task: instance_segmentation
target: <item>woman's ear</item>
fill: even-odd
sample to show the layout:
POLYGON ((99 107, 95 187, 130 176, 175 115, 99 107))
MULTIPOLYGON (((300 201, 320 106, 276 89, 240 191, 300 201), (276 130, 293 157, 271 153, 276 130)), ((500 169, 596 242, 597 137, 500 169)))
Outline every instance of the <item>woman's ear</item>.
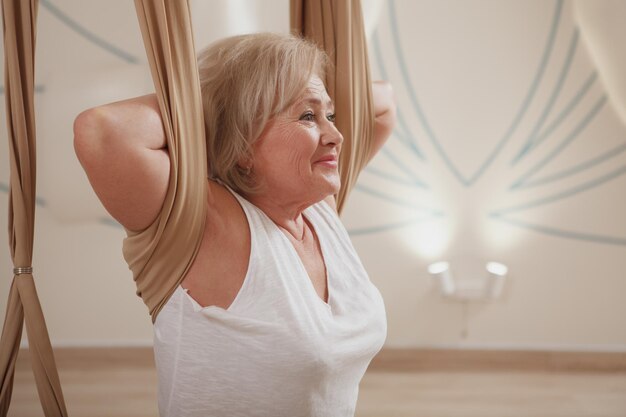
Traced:
POLYGON ((250 158, 246 157, 242 157, 241 159, 240 157, 237 163, 238 167, 244 170, 245 170, 252 166, 252 162, 250 158))
POLYGON ((237 164, 239 169, 244 172, 245 176, 250 176, 252 171, 253 163, 252 159, 248 157, 243 157, 239 159, 237 164))

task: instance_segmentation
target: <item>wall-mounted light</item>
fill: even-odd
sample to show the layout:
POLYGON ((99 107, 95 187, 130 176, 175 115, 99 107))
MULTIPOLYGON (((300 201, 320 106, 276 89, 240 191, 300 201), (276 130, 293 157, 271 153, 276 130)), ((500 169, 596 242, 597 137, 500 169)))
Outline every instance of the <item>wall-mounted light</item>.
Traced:
POLYGON ((449 262, 441 261, 428 265, 428 271, 438 282, 440 291, 443 296, 455 299, 466 300, 495 299, 501 295, 504 285, 508 269, 504 264, 496 262, 487 262, 486 267, 488 275, 482 279, 476 280, 464 280, 458 281, 453 278, 449 262))
POLYGON ((506 265, 496 262, 488 262, 486 265, 486 269, 488 273, 488 283, 486 287, 486 296, 492 299, 498 298, 501 294, 504 286, 506 276, 508 272, 508 268, 506 265))
POLYGON ((455 291, 455 285, 451 275, 448 262, 437 262, 432 264, 428 268, 428 272, 436 278, 439 283, 440 290, 443 295, 447 296, 451 296, 455 291))

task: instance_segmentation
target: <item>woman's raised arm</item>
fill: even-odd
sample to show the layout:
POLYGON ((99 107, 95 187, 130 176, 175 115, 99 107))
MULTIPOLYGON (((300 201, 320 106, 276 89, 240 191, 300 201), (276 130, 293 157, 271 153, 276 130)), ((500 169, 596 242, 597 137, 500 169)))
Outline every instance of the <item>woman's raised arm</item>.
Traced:
POLYGON ((396 121, 396 106, 395 99, 392 87, 390 83, 386 81, 374 81, 372 84, 372 91, 375 117, 374 132, 374 145, 368 157, 368 164, 383 146, 393 131, 396 121))
POLYGON ((132 231, 140 231, 149 226, 159 214, 166 195, 169 179, 170 161, 156 95, 151 94, 88 109, 79 114, 74 122, 74 149, 93 189, 108 212, 126 228, 132 231))

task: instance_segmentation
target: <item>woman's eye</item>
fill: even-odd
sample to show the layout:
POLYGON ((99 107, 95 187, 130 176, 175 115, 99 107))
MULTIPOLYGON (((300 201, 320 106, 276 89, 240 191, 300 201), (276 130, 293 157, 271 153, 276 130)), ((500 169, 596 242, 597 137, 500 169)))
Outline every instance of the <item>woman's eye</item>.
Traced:
POLYGON ((315 115, 309 111, 301 116, 300 120, 310 121, 314 121, 315 119, 315 115))
MULTIPOLYGON (((315 114, 311 112, 307 112, 300 117, 300 120, 309 121, 315 121, 315 114)), ((335 123, 335 115, 334 113, 327 116, 327 120, 328 120, 333 123, 335 123)))

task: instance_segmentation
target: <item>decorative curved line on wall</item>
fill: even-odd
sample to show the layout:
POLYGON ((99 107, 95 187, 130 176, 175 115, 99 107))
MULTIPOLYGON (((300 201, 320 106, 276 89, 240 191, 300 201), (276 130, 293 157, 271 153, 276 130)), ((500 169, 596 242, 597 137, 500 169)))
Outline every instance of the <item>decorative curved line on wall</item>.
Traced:
POLYGON ((382 232, 400 228, 413 224, 432 219, 432 217, 437 215, 425 216, 427 217, 422 216, 395 223, 365 228, 351 229, 347 231, 350 236, 354 236, 382 232))
POLYGON ((552 23, 548 40, 537 71, 527 94, 515 118, 511 124, 507 132, 498 142, 495 148, 482 165, 469 181, 470 185, 474 183, 494 160, 500 151, 512 136, 518 127, 520 122, 526 113, 538 89, 538 87, 545 73, 545 69, 554 49, 556 34, 558 30, 562 11, 563 0, 557 0, 552 23))
POLYGON ((97 223, 102 224, 107 226, 111 226, 122 230, 124 229, 123 225, 118 222, 113 218, 106 217, 102 217, 98 219, 97 223))
MULTIPOLYGON (((419 150, 411 139, 411 134, 407 134, 395 128, 394 132, 394 137, 396 137, 402 145, 403 145, 410 151, 416 155, 416 156, 425 161, 425 157, 421 154, 419 150)), ((405 124, 403 117, 400 112, 397 112, 399 125, 405 124)))
MULTIPOLYGON (((124 229, 122 225, 114 219, 105 217, 102 217, 98 219, 97 223, 104 224, 108 226, 112 226, 120 229, 124 229)), ((46 201, 40 197, 36 197, 35 201, 36 205, 45 208, 47 205, 46 201)), ((0 192, 9 193, 9 187, 6 183, 0 182, 0 192)))
POLYGON ((424 187, 424 184, 416 180, 412 180, 404 178, 387 173, 375 168, 370 165, 365 167, 364 172, 366 172, 397 184, 407 185, 413 187, 424 187))
POLYGON ((524 151, 524 153, 531 151, 543 142, 570 114, 580 104, 591 88, 597 78, 597 72, 594 71, 588 78, 578 92, 570 101, 545 131, 539 134, 534 142, 529 144, 529 148, 524 151))
MULTIPOLYGON (((401 133, 398 128, 397 135, 409 148, 412 151, 421 159, 425 161, 426 159, 424 155, 419 148, 417 140, 412 134, 405 121, 402 109, 398 106, 397 112, 398 124, 401 129, 401 133)), ((376 30, 372 38, 374 54, 378 66, 382 76, 386 80, 390 79, 386 70, 382 56, 378 34, 378 30, 376 30)))
POLYGON ((363 192, 371 195, 377 197, 382 198, 389 203, 393 203, 402 207, 406 207, 415 210, 420 211, 424 211, 432 215, 440 216, 445 214, 442 210, 440 210, 416 204, 416 203, 393 196, 357 183, 355 186, 355 188, 363 192))
POLYGON ((625 173, 626 173, 626 165, 624 165, 604 175, 586 182, 554 195, 538 199, 534 201, 520 205, 492 211, 489 215, 501 216, 502 214, 516 212, 543 205, 557 201, 591 189, 603 184, 604 183, 617 178, 625 173))
POLYGON ((514 165, 522 159, 525 156, 532 146, 537 134, 543 126, 554 105, 559 94, 560 93, 571 67, 574 55, 577 49, 579 34, 578 28, 575 28, 570 42, 570 46, 564 63, 559 75, 557 83, 553 89, 549 99, 541 113, 541 115, 528 137, 527 137, 521 150, 512 161, 510 165, 514 165))
POLYGON ((574 166, 551 175, 524 184, 521 188, 529 188, 562 179, 590 169, 600 164, 605 161, 616 157, 626 150, 626 142, 596 157, 590 159, 574 166))
POLYGON ((537 164, 516 180, 509 190, 521 189, 527 179, 531 177, 545 165, 560 153, 575 140, 584 129, 596 116, 607 101, 607 96, 603 95, 596 103, 583 119, 565 138, 558 146, 537 164))
POLYGON ((381 148, 381 153, 391 160, 395 165, 396 167, 400 169, 406 174, 409 179, 411 179, 419 184, 421 188, 429 189, 428 185, 418 178, 416 174, 392 153, 387 147, 381 148))
POLYGON ((563 0, 557 0, 551 28, 545 49, 541 59, 540 64, 533 81, 523 102, 508 130, 498 142, 494 149, 484 162, 469 180, 463 176, 449 158, 443 147, 439 142, 427 121, 422 111, 416 96, 415 91, 410 81, 406 64, 402 52, 402 48, 399 38, 398 27, 395 8, 395 0, 389 0, 389 14, 391 21, 391 27, 394 43, 394 48, 398 57, 399 66, 414 109, 427 134, 440 156, 453 174, 464 186, 471 186, 482 174, 493 161, 497 155, 512 135, 519 124, 535 94, 539 84, 545 72, 548 60, 552 53, 554 45, 562 11, 563 0))
POLYGON ((410 78, 401 45, 399 40, 399 36, 395 8, 395 4, 394 0, 390 0, 388 4, 389 8, 390 25, 394 47, 398 61, 398 66, 401 72, 404 84, 414 109, 424 129, 448 167, 459 180, 465 185, 465 180, 452 163, 443 149, 436 139, 433 139, 434 135, 427 120, 423 113, 415 92, 410 81, 410 78))
MULTIPOLYGON (((42 93, 46 90, 45 89, 44 85, 36 85, 34 88, 34 92, 37 93, 42 93)), ((3 94, 4 94, 4 87, 2 86, 0 86, 0 95, 3 94)))
POLYGON ((531 230, 550 235, 570 239, 587 241, 594 243, 599 243, 615 245, 626 246, 626 238, 587 233, 570 231, 546 226, 531 223, 497 216, 492 216, 493 219, 504 222, 529 230, 531 230))
POLYGON ((139 63, 139 60, 131 54, 124 51, 99 37, 71 18, 49 0, 40 0, 40 4, 44 7, 63 23, 71 29, 89 41, 93 43, 116 56, 129 63, 135 64, 139 63))
MULTIPOLYGON (((46 207, 46 202, 43 198, 39 197, 35 197, 35 204, 41 207, 46 207)), ((3 182, 0 182, 0 191, 5 193, 8 194, 9 192, 9 185, 3 182)))

